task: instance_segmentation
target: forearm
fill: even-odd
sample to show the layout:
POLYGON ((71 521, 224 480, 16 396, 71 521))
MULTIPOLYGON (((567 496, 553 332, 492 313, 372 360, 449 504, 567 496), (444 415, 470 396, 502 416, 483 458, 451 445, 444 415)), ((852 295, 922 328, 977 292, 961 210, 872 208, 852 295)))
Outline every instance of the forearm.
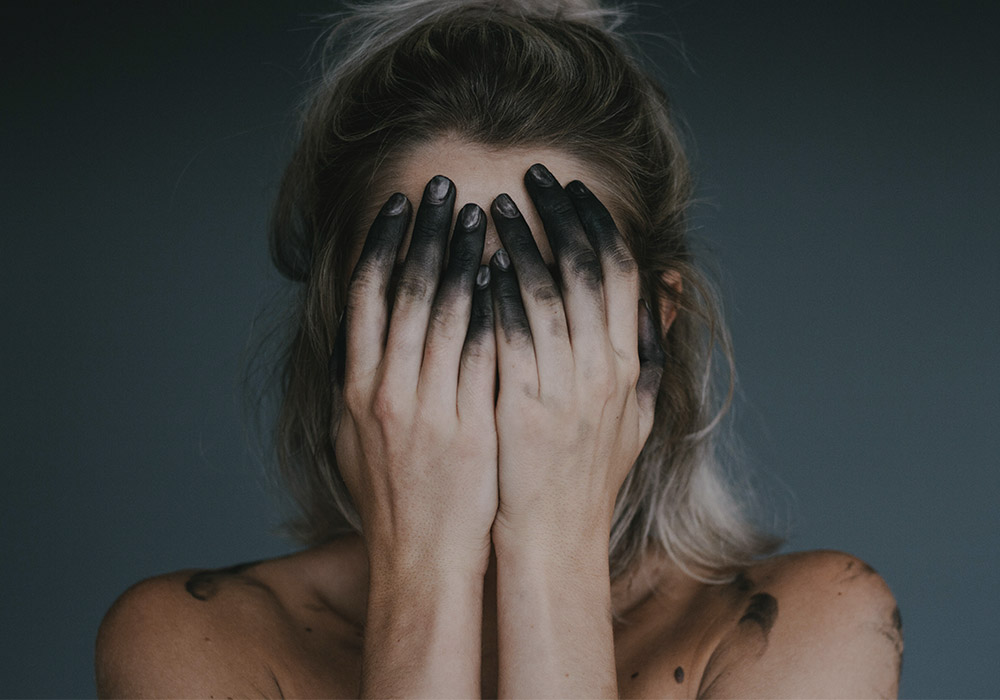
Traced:
POLYGON ((372 567, 366 621, 362 663, 361 697, 480 697, 480 674, 483 580, 481 576, 429 565, 420 569, 385 566, 372 567))
POLYGON ((617 697, 607 538, 569 548, 557 546, 543 547, 526 543, 497 546, 498 677, 499 697, 617 697))

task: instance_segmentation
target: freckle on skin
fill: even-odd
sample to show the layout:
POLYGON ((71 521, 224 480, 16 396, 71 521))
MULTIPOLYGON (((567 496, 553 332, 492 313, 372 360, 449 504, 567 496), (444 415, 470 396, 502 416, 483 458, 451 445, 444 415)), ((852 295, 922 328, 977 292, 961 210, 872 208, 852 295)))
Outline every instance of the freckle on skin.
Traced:
POLYGON ((639 674, 638 670, 637 672, 632 673, 630 677, 631 679, 635 679, 639 674))
POLYGON ((678 666, 674 672, 674 678, 677 683, 682 683, 684 679, 684 671, 682 667, 678 666))

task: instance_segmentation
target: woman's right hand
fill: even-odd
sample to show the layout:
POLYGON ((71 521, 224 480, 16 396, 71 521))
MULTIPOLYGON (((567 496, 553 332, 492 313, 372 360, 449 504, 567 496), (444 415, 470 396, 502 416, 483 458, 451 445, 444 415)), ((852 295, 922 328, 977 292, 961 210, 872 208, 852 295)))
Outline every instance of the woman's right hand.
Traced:
POLYGON ((439 174, 428 183, 416 215, 411 240, 391 301, 390 282, 398 250, 406 232, 412 208, 402 193, 391 196, 374 220, 350 282, 347 304, 335 352, 334 390, 341 392, 342 406, 331 428, 339 470, 360 515, 370 563, 395 569, 433 565, 484 575, 491 549, 490 531, 498 506, 497 443, 494 416, 496 360, 488 266, 481 266, 487 216, 476 204, 467 204, 458 215, 446 270, 442 273, 455 200, 454 183, 439 174))

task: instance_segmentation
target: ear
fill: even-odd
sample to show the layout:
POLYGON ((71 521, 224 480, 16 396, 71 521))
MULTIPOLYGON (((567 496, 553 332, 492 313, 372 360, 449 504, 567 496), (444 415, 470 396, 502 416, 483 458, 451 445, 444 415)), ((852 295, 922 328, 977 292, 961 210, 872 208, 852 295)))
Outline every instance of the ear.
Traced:
MULTIPOLYGON (((668 298, 665 296, 659 300, 660 323, 662 332, 665 336, 677 315, 676 305, 668 298)), ((679 294, 683 290, 682 281, 679 273, 674 270, 669 270, 661 275, 662 280, 679 294)))

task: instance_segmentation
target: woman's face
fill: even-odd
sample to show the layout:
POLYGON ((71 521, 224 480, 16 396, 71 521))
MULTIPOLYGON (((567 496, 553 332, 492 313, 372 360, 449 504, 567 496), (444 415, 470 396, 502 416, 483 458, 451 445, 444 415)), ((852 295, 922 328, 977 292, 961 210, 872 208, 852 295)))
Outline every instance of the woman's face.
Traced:
MULTIPOLYGON (((473 144, 457 139, 441 138, 411 150, 398 160, 393 169, 382 175, 382 188, 372 194, 363 220, 369 225, 377 212, 392 193, 399 191, 406 195, 415 213, 420 203, 425 186, 432 177, 439 174, 450 178, 456 187, 455 214, 466 204, 471 202, 479 205, 487 215, 487 229, 482 264, 486 264, 501 244, 490 215, 492 202, 500 193, 507 193, 515 202, 530 227, 543 259, 550 267, 554 267, 554 258, 541 222, 523 183, 525 173, 531 165, 537 162, 543 163, 563 186, 576 178, 581 180, 611 209, 607 189, 591 170, 579 160, 560 151, 542 148, 491 150, 480 144, 473 144)), ((397 260, 402 262, 407 252, 413 224, 411 217, 410 227, 399 249, 397 260)), ((349 269, 353 269, 364 243, 363 236, 356 243, 349 269)))

